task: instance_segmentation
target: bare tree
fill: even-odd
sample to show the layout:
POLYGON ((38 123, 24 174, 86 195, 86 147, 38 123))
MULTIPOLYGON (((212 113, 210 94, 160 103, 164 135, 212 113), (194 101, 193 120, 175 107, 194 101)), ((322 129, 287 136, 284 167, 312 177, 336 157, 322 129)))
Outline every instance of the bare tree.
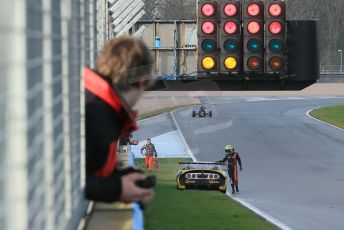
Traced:
POLYGON ((342 13, 344 9, 344 2, 340 0, 341 1, 336 1, 325 0, 323 3, 324 12, 326 16, 324 22, 326 19, 326 24, 327 26, 325 28, 325 24, 323 29, 327 29, 328 33, 327 33, 330 39, 328 39, 327 46, 329 50, 334 50, 338 49, 337 45, 338 45, 339 38, 342 26, 340 21, 342 13))
POLYGON ((194 0, 156 0, 158 1, 152 0, 144 0, 145 4, 145 9, 146 13, 144 17, 144 19, 148 19, 153 20, 155 17, 155 13, 157 17, 158 18, 167 20, 194 19, 195 19, 196 15, 196 1, 194 0))
POLYGON ((288 16, 289 19, 296 19, 300 20, 305 19, 315 19, 319 17, 319 13, 320 1, 314 0, 286 0, 288 16))
POLYGON ((144 19, 148 20, 152 20, 156 18, 154 17, 157 16, 157 17, 159 16, 155 14, 161 10, 157 9, 158 5, 154 4, 157 2, 154 0, 143 0, 145 4, 144 11, 145 9, 145 14, 143 18, 144 19))
POLYGON ((196 19, 196 1, 194 0, 165 0, 164 6, 162 12, 162 14, 165 19, 179 19, 177 20, 184 19, 196 19))

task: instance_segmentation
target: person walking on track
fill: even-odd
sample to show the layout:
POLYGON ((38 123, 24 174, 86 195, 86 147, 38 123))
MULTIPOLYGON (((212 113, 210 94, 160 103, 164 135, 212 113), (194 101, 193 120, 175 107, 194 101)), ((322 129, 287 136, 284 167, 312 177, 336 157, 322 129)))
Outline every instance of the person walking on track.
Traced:
POLYGON ((225 155, 224 159, 216 162, 223 163, 227 161, 228 165, 228 172, 230 180, 232 190, 232 194, 234 194, 236 189, 236 192, 239 192, 238 181, 237 163, 239 164, 240 170, 241 172, 242 170, 242 164, 240 156, 237 152, 236 153, 234 147, 230 145, 226 145, 225 147, 225 151, 226 155, 225 155), (234 189, 235 186, 235 191, 234 189))

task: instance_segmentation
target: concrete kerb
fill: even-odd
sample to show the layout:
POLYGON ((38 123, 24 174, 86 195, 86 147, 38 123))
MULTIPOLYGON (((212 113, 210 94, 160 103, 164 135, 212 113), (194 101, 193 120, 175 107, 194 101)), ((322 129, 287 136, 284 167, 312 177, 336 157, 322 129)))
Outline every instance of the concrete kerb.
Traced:
POLYGON ((181 132, 178 124, 173 114, 173 113, 183 109, 185 109, 191 108, 198 105, 190 105, 192 106, 188 106, 176 109, 170 112, 163 113, 158 115, 146 118, 138 121, 139 122, 140 122, 151 119, 156 118, 160 116, 167 115, 167 114, 171 114, 172 121, 173 121, 176 126, 177 130, 178 133, 181 139, 182 140, 185 147, 188 155, 192 158, 193 161, 196 161, 196 159, 193 154, 188 145, 185 139, 183 134, 181 132))
POLYGON ((324 107, 317 107, 312 109, 311 109, 306 112, 306 115, 310 118, 317 121, 332 127, 342 131, 344 132, 344 129, 341 128, 336 126, 329 123, 316 118, 310 115, 311 112, 318 109, 322 108, 324 107))

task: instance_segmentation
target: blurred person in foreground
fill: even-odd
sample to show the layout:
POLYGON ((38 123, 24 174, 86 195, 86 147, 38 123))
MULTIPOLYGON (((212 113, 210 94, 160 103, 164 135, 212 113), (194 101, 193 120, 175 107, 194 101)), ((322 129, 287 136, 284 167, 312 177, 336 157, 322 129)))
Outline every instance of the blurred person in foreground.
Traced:
POLYGON ((123 37, 110 40, 102 49, 96 62, 96 66, 94 70, 87 68, 84 71, 84 85, 86 93, 86 198, 91 200, 105 202, 114 202, 119 201, 127 203, 134 202, 140 202, 146 205, 153 197, 155 192, 151 189, 144 189, 136 186, 135 181, 143 180, 147 177, 142 172, 133 168, 129 168, 122 170, 118 167, 117 162, 118 141, 126 137, 128 134, 137 129, 137 125, 135 121, 137 113, 132 109, 145 89, 152 83, 152 73, 153 61, 149 50, 145 44, 141 41, 131 37, 123 37))

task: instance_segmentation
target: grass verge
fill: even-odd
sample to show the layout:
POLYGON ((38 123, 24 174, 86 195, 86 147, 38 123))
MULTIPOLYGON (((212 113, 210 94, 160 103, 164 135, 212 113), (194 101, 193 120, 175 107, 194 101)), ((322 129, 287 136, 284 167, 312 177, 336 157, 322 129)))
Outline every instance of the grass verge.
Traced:
POLYGON ((326 122, 336 126, 344 129, 344 105, 339 105, 337 106, 325 107, 318 109, 314 110, 309 114, 312 116, 318 119, 326 122))
MULTIPOLYGON (((159 159, 160 169, 152 173, 157 176, 158 180, 156 191, 156 196, 154 200, 144 212, 145 226, 145 230, 181 230, 185 229, 192 230, 206 229, 227 230, 262 230, 277 229, 273 226, 255 214, 229 198, 223 193, 215 191, 206 191, 192 190, 178 191, 176 188, 176 172, 179 167, 178 162, 188 160, 186 159, 159 159)), ((144 165, 144 161, 138 158, 137 162, 140 166, 144 165)))
POLYGON ((167 113, 177 109, 192 106, 197 105, 199 104, 185 104, 187 105, 182 105, 178 106, 170 107, 165 108, 148 112, 138 115, 137 119, 138 121, 144 119, 155 116, 165 113, 167 113))

